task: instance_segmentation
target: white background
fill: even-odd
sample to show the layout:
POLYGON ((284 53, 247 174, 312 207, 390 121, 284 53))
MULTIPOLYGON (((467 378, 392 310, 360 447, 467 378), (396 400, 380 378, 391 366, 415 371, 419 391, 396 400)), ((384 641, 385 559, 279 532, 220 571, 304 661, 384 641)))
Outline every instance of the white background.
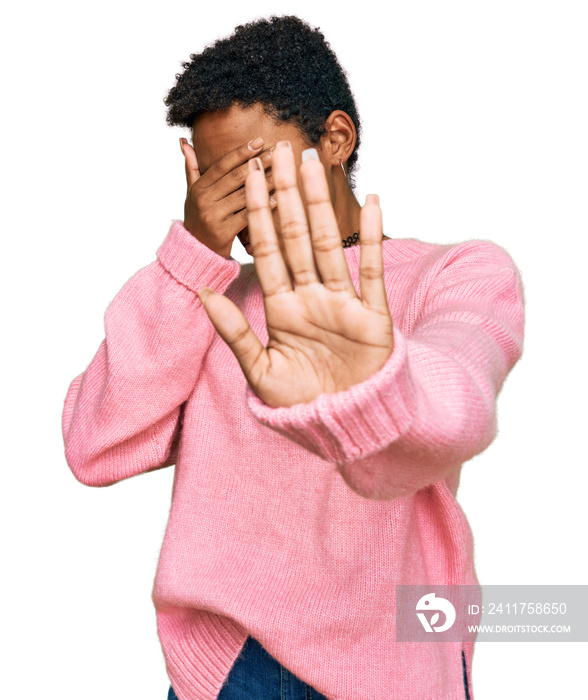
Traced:
MULTIPOLYGON (((163 99, 188 56, 253 17, 293 12, 322 29, 349 75, 364 124, 357 193, 361 203, 368 192, 380 193, 387 235, 443 243, 479 238, 492 240, 508 249, 522 272, 527 300, 525 353, 507 380, 499 399, 499 434, 491 448, 464 466, 458 497, 474 531, 478 577, 483 584, 586 584, 586 373, 585 290, 588 180, 587 23, 584 3, 564 1, 423 2, 384 3, 253 2, 229 3, 103 1, 95 4, 57 1, 21 3, 2 19, 2 163, 4 438, 2 502, 2 640, 0 697, 72 700, 165 700, 169 688, 150 595, 170 504, 173 469, 160 470, 101 490, 77 483, 64 459, 60 415, 70 381, 87 367, 103 336, 103 312, 120 288, 140 268, 151 262, 173 219, 183 218, 184 172, 178 137, 189 133, 166 126, 163 99)), ((476 645, 473 682, 476 700, 585 697, 586 644, 485 643, 476 645)))

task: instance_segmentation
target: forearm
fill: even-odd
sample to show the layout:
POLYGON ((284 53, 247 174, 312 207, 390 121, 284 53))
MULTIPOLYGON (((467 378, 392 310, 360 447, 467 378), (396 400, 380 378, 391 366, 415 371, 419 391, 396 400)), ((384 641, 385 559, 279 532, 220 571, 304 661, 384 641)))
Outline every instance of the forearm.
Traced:
POLYGON ((224 289, 238 273, 239 265, 233 261, 224 261, 196 241, 176 221, 158 253, 158 260, 141 270, 127 282, 109 306, 105 315, 105 338, 88 368, 72 382, 66 397, 63 413, 63 432, 66 458, 76 478, 89 485, 103 486, 167 463, 173 459, 178 440, 180 409, 196 383, 203 355, 212 337, 212 329, 196 293, 201 281, 224 289))
POLYGON ((503 254, 491 250, 497 259, 490 267, 481 259, 479 277, 472 277, 472 260, 465 259, 462 266, 470 272, 444 270, 437 285, 431 284, 426 305, 418 315, 419 321, 407 336, 394 327, 394 350, 383 368, 365 381, 337 394, 323 394, 314 401, 286 408, 269 408, 249 389, 248 402, 253 415, 261 422, 335 465, 351 488, 367 498, 386 499, 406 495, 446 477, 461 464, 486 448, 496 433, 496 399, 505 378, 522 353, 523 325, 522 289, 518 275, 503 254))

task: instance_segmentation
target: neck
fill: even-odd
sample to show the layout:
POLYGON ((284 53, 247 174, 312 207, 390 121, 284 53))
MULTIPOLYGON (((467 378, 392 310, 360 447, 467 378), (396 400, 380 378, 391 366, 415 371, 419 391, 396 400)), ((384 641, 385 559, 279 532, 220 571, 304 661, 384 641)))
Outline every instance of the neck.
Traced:
POLYGON ((347 178, 343 174, 342 170, 339 168, 334 170, 332 178, 332 196, 335 215, 342 240, 343 240, 359 231, 360 213, 361 207, 355 196, 347 178))
MULTIPOLYGON (((331 191, 334 210, 338 226, 342 241, 360 230, 360 218, 361 206, 355 196, 347 178, 340 169, 335 169, 331 191)), ((389 236, 383 235, 383 240, 388 240, 389 236)))

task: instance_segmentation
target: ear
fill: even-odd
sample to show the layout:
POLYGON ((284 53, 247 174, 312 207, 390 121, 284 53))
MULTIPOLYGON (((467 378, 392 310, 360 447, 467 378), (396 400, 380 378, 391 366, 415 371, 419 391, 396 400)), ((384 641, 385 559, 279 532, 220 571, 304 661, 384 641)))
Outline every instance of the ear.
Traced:
POLYGON ((327 118, 325 125, 326 133, 321 137, 323 151, 330 165, 339 168, 340 166, 340 160, 344 165, 354 150, 357 139, 357 135, 354 123, 350 116, 345 112, 341 110, 334 110, 327 118))

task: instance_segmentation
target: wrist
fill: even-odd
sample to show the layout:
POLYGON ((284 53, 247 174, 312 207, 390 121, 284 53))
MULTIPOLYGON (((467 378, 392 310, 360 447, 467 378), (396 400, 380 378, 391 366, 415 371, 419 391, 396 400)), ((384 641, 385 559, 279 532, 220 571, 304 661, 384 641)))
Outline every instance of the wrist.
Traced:
POLYGON ((220 241, 212 239, 208 236, 204 236, 196 230, 193 230, 184 220, 183 224, 184 228, 195 238, 201 243, 215 253, 227 259, 230 258, 232 247, 232 241, 227 245, 222 246, 220 241))
POLYGON ((195 292, 205 286, 210 288, 217 292, 222 294, 227 286, 239 274, 240 264, 234 260, 225 258, 219 255, 186 229, 181 220, 175 220, 172 224, 167 236, 157 252, 157 256, 162 265, 171 275, 185 286, 195 292))

